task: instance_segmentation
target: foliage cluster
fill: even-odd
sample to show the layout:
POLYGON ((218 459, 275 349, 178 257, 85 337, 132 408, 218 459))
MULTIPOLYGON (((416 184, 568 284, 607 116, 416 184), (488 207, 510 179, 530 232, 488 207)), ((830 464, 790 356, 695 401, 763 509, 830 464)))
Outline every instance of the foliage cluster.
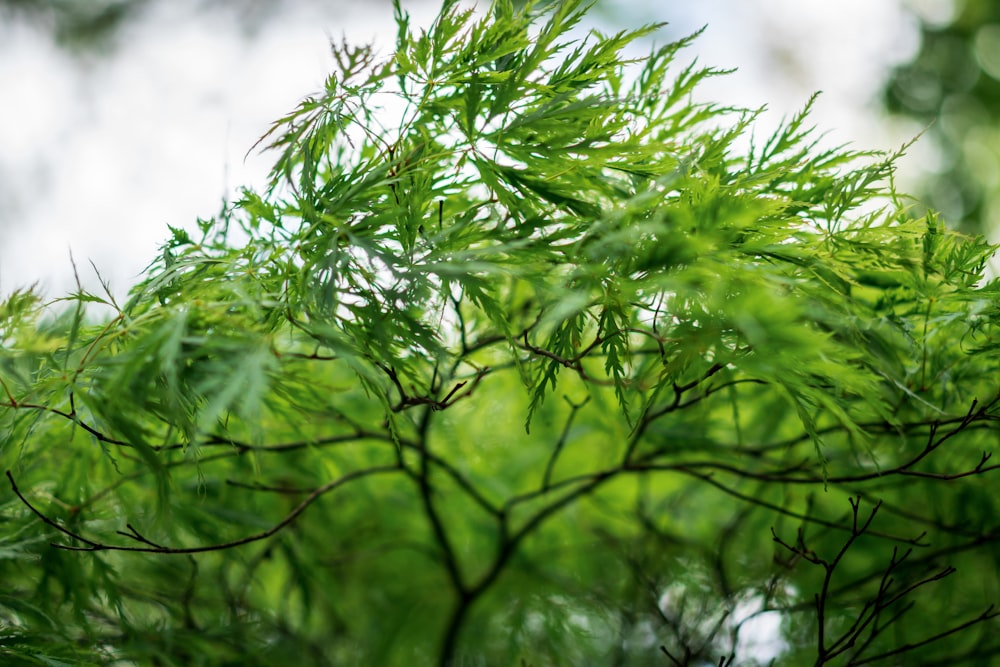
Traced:
POLYGON ((822 147, 812 135, 806 109, 763 138, 753 132, 759 111, 695 104, 690 93, 716 71, 677 61, 691 38, 633 55, 656 26, 608 35, 582 29, 586 8, 576 0, 520 9, 498 0, 484 16, 448 0, 432 26, 417 30, 397 5, 398 50, 384 60, 365 47, 335 46, 338 67, 320 90, 275 124, 261 141, 276 155, 270 184, 189 231, 178 227, 125 303, 81 290, 50 306, 25 289, 0 302, 0 451, 11 488, 0 497, 0 655, 6 664, 315 665, 500 665, 893 664, 989 664, 996 652, 997 514, 989 483, 1000 408, 1000 285, 983 277, 992 246, 947 230, 933 216, 915 217, 891 187, 894 156, 822 147), (96 303, 113 313, 98 323, 86 313, 96 303))

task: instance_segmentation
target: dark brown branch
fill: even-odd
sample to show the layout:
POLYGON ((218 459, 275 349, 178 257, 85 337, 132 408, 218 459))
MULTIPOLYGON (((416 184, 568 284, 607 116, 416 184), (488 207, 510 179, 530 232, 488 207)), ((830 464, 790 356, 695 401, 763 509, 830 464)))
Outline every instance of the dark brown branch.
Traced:
POLYGON ((928 645, 980 623, 985 622, 1000 616, 1000 611, 994 611, 994 606, 990 605, 983 613, 976 617, 919 642, 904 645, 878 655, 868 657, 861 660, 852 660, 851 665, 863 665, 883 660, 889 657, 900 655, 928 645))
MULTIPOLYGON (((976 410, 977 402, 973 401, 968 413, 952 429, 938 437, 939 423, 932 423, 926 446, 908 461, 892 468, 854 475, 827 475, 820 473, 807 476, 792 474, 789 469, 757 472, 745 468, 713 461, 696 461, 666 464, 645 464, 640 461, 658 458, 660 451, 645 457, 631 467, 655 470, 702 469, 715 470, 754 480, 788 484, 849 484, 890 477, 895 475, 927 478, 941 480, 951 480, 988 473, 1000 468, 1000 464, 986 466, 992 454, 983 452, 976 466, 968 470, 951 473, 934 473, 910 470, 939 448, 947 441, 964 430, 977 419, 984 418, 986 407, 976 410)), ((790 470, 799 470, 798 465, 790 470)))
POLYGON ((570 407, 570 413, 567 417, 566 422, 558 440, 555 445, 551 454, 547 462, 542 481, 541 490, 543 491, 548 490, 551 482, 551 477, 557 460, 560 453, 566 442, 571 426, 578 411, 590 401, 591 397, 587 396, 584 401, 578 404, 573 402, 569 398, 564 396, 564 399, 570 407))
POLYGON ((458 401, 471 395, 485 376, 492 370, 488 366, 478 370, 471 383, 466 389, 469 381, 457 382, 443 399, 438 399, 431 396, 417 396, 409 394, 404 388, 394 368, 378 363, 376 365, 387 375, 399 394, 399 402, 391 408, 395 412, 399 412, 411 407, 426 406, 438 411, 446 409, 458 401))
MULTIPOLYGON (((295 441, 270 445, 255 445, 230 439, 214 438, 201 443, 199 447, 225 447, 230 450, 224 453, 200 458, 196 462, 203 465, 213 461, 223 460, 251 452, 263 454, 278 454, 312 448, 345 445, 365 440, 371 440, 387 446, 398 447, 411 450, 420 449, 416 443, 402 438, 395 439, 387 433, 374 431, 359 430, 351 433, 305 441, 295 441)), ((425 455, 431 463, 439 467, 478 505, 488 513, 495 516, 500 513, 500 509, 482 494, 468 479, 446 460, 428 451, 425 455)), ((96 493, 81 503, 81 507, 91 505, 101 497, 123 484, 151 473, 147 468, 120 478, 115 483, 96 493)), ((171 468, 194 463, 192 459, 164 463, 164 468, 171 468)), ((181 449, 184 445, 176 444, 153 449, 157 451, 181 449)))
POLYGON ((88 546, 81 547, 52 543, 53 547, 70 551, 119 551, 170 554, 190 554, 226 550, 269 538, 290 524, 314 502, 327 493, 351 481, 371 475, 402 471, 398 465, 369 468, 350 473, 315 489, 281 520, 270 528, 261 532, 235 540, 216 544, 196 547, 166 547, 154 545, 133 530, 131 534, 118 532, 149 546, 139 547, 115 545, 96 542, 66 528, 47 516, 28 501, 18 488, 10 470, 5 471, 13 491, 25 506, 46 524, 74 540, 82 543, 88 546))

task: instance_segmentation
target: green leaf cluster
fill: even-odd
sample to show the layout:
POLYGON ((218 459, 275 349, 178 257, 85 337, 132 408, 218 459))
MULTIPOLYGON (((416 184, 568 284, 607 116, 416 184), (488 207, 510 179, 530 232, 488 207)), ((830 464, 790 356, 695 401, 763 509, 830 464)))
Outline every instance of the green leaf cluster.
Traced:
POLYGON ((318 91, 272 125, 259 144, 276 156, 269 182, 190 230, 176 228, 124 302, 82 290, 47 306, 29 289, 0 302, 0 448, 11 489, 0 497, 0 656, 14 664, 331 665, 758 664, 858 664, 921 657, 988 664, 999 647, 992 635, 998 533, 989 482, 1000 406, 1000 285, 985 274, 994 247, 911 213, 891 185, 896 155, 825 147, 807 123, 810 105, 765 137, 756 130, 761 111, 696 103, 697 84, 724 72, 685 63, 681 55, 696 36, 648 49, 657 25, 608 35, 586 27, 586 6, 577 0, 518 8, 503 0, 482 11, 448 0, 431 26, 421 29, 396 5, 397 50, 383 59, 368 47, 333 45, 337 68, 318 91), (747 647, 753 618, 776 618, 765 656, 747 647), (86 308, 96 302, 111 314, 98 320, 86 308))

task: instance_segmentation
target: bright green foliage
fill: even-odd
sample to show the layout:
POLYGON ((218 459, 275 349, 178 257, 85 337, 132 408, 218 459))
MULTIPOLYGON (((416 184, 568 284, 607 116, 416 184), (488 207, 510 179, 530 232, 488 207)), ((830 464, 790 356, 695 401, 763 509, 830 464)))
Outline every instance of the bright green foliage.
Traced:
POLYGON ((382 62, 366 48, 336 47, 338 71, 261 139, 277 156, 270 185, 200 225, 200 239, 178 228, 124 305, 82 291, 51 307, 20 291, 0 304, 0 445, 12 488, 0 496, 0 654, 5 664, 312 665, 586 665, 779 664, 989 664, 1000 648, 996 635, 998 528, 990 480, 1000 404, 1000 288, 983 274, 993 247, 909 214, 890 187, 894 156, 821 149, 811 137, 805 109, 770 137, 754 136, 757 112, 694 104, 689 93, 712 72, 677 60, 689 40, 657 47, 645 58, 627 59, 655 27, 612 35, 584 31, 582 3, 568 0, 546 11, 497 1, 486 18, 451 1, 425 32, 397 8, 398 52, 382 62), (83 313, 90 301, 109 305, 114 316, 97 324, 83 313))

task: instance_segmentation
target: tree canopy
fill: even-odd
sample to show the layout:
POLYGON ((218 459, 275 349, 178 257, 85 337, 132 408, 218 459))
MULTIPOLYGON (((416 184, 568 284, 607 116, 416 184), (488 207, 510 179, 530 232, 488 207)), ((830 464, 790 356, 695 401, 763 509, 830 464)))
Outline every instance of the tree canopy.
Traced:
POLYGON ((9 486, 0 498, 0 654, 6 664, 307 665, 514 665, 993 664, 996 653, 998 525, 991 483, 1000 408, 1000 285, 984 273, 995 247, 945 228, 933 214, 918 216, 892 185, 894 154, 825 147, 809 126, 807 106, 770 135, 755 130, 761 111, 697 103, 691 94, 702 80, 725 73, 700 67, 684 54, 696 36, 638 51, 658 25, 608 35, 584 28, 586 6, 577 0, 518 8, 503 0, 480 12, 447 0, 433 25, 417 28, 397 4, 397 51, 383 57, 364 46, 333 45, 338 67, 319 90, 269 129, 259 143, 275 156, 269 184, 194 226, 176 227, 125 302, 83 289, 47 305, 29 288, 0 301, 0 447, 9 486))

